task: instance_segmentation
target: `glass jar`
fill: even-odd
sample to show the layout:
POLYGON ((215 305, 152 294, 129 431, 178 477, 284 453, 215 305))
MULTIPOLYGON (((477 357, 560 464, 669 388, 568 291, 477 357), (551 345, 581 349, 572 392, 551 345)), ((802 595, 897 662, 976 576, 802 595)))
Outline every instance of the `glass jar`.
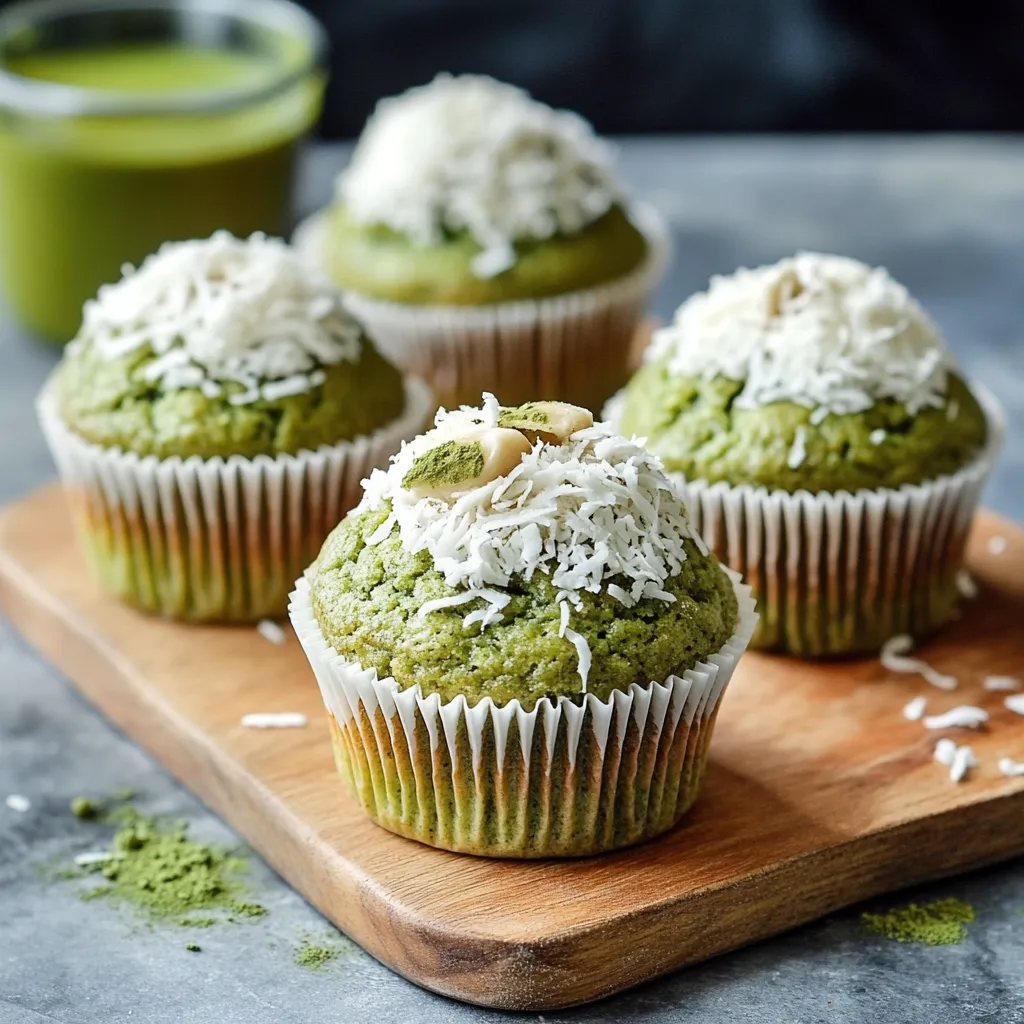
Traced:
POLYGON ((65 343, 78 330, 82 305, 105 282, 118 279, 124 262, 136 264, 165 241, 206 236, 222 227, 241 237, 258 230, 280 236, 289 232, 298 145, 317 120, 323 100, 326 36, 316 19, 287 0, 28 0, 0 12, 0 282, 11 310, 28 329, 46 338, 65 343))

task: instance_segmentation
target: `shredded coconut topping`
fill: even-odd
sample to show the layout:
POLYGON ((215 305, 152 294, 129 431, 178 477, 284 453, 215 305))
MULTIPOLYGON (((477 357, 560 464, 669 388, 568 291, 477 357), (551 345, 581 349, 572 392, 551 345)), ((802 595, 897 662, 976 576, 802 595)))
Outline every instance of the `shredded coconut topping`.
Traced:
MULTIPOLYGON (((646 598, 671 603, 676 598, 664 588, 667 580, 679 573, 686 556, 684 541, 691 540, 705 550, 690 526, 683 502, 663 470, 661 461, 635 442, 616 435, 606 423, 573 433, 562 445, 538 441, 509 474, 452 497, 451 503, 428 497, 418 499, 400 484, 418 454, 437 441, 437 435, 419 438, 395 456, 388 470, 375 470, 364 483, 365 495, 357 511, 383 508, 390 500, 392 513, 368 541, 378 544, 398 528, 403 548, 411 552, 428 551, 447 584, 464 592, 425 603, 418 614, 482 599, 490 610, 485 614, 470 613, 465 624, 479 621, 482 627, 499 620, 509 597, 503 590, 515 574, 530 579, 536 571, 549 574, 560 604, 560 635, 577 646, 583 690, 590 661, 585 639, 569 628, 570 607, 580 607, 582 592, 607 592, 626 608, 646 598)), ((483 408, 438 413, 437 426, 442 433, 470 424, 495 425, 500 407, 487 395, 483 408)))
POLYGON ((999 760, 998 764, 1001 774, 1006 777, 1013 777, 1024 776, 1024 762, 1017 762, 1007 756, 999 760))
POLYGON ((957 688, 958 682, 956 678, 939 672, 920 659, 907 656, 914 646, 913 639, 908 635, 898 635, 885 642, 880 653, 880 659, 883 667, 890 671, 911 674, 919 674, 931 685, 943 690, 952 690, 957 688))
POLYGON ((829 413, 846 414, 864 411, 883 398, 902 402, 912 415, 922 409, 946 405, 947 371, 955 365, 942 336, 910 294, 882 268, 873 268, 853 259, 805 252, 771 265, 712 278, 709 290, 693 295, 678 308, 672 324, 655 332, 644 358, 667 361, 672 374, 709 379, 721 377, 744 382, 735 405, 749 409, 786 400, 813 410, 811 423, 820 423, 829 413))
POLYGON ((484 76, 439 74, 432 83, 381 101, 364 129, 349 166, 338 180, 338 194, 350 215, 359 222, 385 224, 423 246, 437 244, 447 231, 467 231, 483 249, 472 268, 479 277, 493 277, 515 263, 514 241, 576 233, 608 211, 621 193, 611 169, 613 151, 582 118, 571 112, 551 109, 517 88, 484 76))
POLYGON ((83 324, 74 345, 90 344, 111 360, 148 346, 156 357, 143 367, 142 374, 166 391, 196 387, 209 397, 219 397, 225 382, 239 383, 245 388, 227 399, 233 404, 248 404, 261 397, 271 401, 316 387, 326 379, 322 366, 359 359, 363 329, 343 308, 340 291, 308 266, 283 242, 258 233, 243 241, 221 231, 207 239, 165 244, 136 269, 126 264, 120 282, 103 286, 95 299, 85 304, 83 324))

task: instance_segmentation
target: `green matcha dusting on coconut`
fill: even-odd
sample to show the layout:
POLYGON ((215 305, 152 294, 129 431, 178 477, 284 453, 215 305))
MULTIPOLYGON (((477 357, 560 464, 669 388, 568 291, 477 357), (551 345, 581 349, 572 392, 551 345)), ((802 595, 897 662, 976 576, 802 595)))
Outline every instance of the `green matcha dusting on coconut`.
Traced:
POLYGON ((922 905, 912 903, 904 907, 882 914, 864 913, 861 920, 871 932, 902 943, 915 943, 935 946, 961 943, 967 936, 965 925, 976 920, 976 912, 972 906, 955 898, 945 898, 922 905))
POLYGON ((917 483, 961 469, 985 445, 986 419, 975 397, 956 372, 955 362, 940 334, 906 289, 881 269, 840 257, 804 253, 776 264, 713 279, 708 291, 694 295, 680 306, 671 325, 656 332, 641 369, 605 413, 625 433, 643 436, 669 469, 697 479, 812 492, 869 489, 917 483))
POLYGON ((498 417, 498 425, 505 427, 516 427, 522 424, 544 427, 550 422, 550 416, 546 407, 548 403, 531 402, 515 407, 502 408, 498 417))
POLYGON ((499 475, 484 474, 469 492, 422 496, 403 486, 422 440, 401 452, 387 471, 376 471, 367 482, 363 503, 334 530, 309 575, 313 611, 328 642, 339 653, 405 688, 416 685, 445 699, 490 697, 501 705, 516 698, 529 710, 540 699, 566 696, 579 703, 588 692, 605 701, 613 692, 678 676, 721 649, 737 628, 738 603, 732 582, 691 529, 682 501, 654 456, 599 423, 552 442, 529 444, 516 431, 498 426, 503 412, 491 395, 482 408, 439 415, 439 435, 447 440, 460 430, 487 432, 503 444, 513 435, 523 447, 499 475))
POLYGON ((484 465, 484 452, 479 441, 467 442, 450 440, 431 448, 415 458, 411 467, 402 480, 402 487, 409 488, 421 485, 456 484, 477 478, 482 472, 484 465))
POLYGON ((210 917, 190 918, 199 911, 222 911, 228 914, 255 917, 265 914, 265 907, 244 899, 244 888, 236 876, 247 868, 245 862, 225 849, 191 839, 184 824, 163 825, 130 809, 124 809, 120 814, 123 823, 114 836, 110 850, 90 865, 93 872, 101 876, 105 883, 82 894, 84 900, 102 899, 131 905, 153 918, 176 919, 183 925, 207 927, 216 919, 210 917))

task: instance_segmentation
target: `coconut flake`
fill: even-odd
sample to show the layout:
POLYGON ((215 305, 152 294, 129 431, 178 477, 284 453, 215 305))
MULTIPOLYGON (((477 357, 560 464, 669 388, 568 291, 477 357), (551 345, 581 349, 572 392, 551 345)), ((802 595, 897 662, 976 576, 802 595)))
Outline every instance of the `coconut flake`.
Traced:
POLYGON ((931 685, 943 690, 952 690, 957 688, 957 678, 939 672, 920 659, 905 656, 914 648, 913 639, 908 635, 898 635, 889 639, 882 647, 880 658, 883 667, 890 671, 908 674, 919 674, 931 685))
POLYGON ((565 628, 564 637, 570 641, 576 649, 578 658, 578 670, 582 683, 582 692, 587 693, 587 683, 592 657, 588 642, 584 637, 570 628, 565 628))
POLYGON ((942 336, 905 288, 880 268, 872 268, 856 260, 814 253, 803 253, 775 264, 711 279, 710 288, 687 299, 677 310, 672 324, 655 332, 644 360, 665 361, 674 375, 709 379, 721 377, 744 383, 734 405, 747 409, 787 400, 813 410, 811 424, 818 424, 829 414, 858 413, 887 398, 904 404, 912 416, 922 409, 945 405, 948 371, 955 363, 942 336))
POLYGON ((8 808, 19 813, 24 813, 31 809, 31 801, 26 797, 20 794, 10 794, 5 799, 5 803, 8 808))
POLYGON ((1008 547, 1008 543, 1005 537, 997 535, 990 538, 988 542, 988 550, 994 555, 1000 555, 1004 553, 1008 547))
POLYGON ((89 867, 100 863, 104 863, 113 859, 119 859, 125 857, 124 853, 112 851, 88 851, 79 854, 74 857, 74 862, 76 866, 83 867, 89 867))
POLYGON ((276 645, 281 645, 285 643, 287 638, 287 634, 280 624, 268 619, 264 619, 258 623, 256 629, 260 636, 272 643, 276 645))
POLYGON ((982 708, 974 706, 963 705, 954 708, 949 711, 939 715, 924 717, 923 722, 924 727, 930 730, 938 730, 950 728, 977 728, 989 719, 989 713, 982 708))
POLYGON ((874 430, 869 434, 869 438, 872 444, 879 445, 886 440, 887 434, 885 430, 880 428, 874 430))
POLYGON ((1016 762, 1013 758, 1005 757, 1000 759, 998 763, 999 769, 1002 775, 1008 777, 1013 777, 1024 776, 1024 762, 1016 762))
POLYGON ((955 752, 950 767, 949 777, 952 782, 959 783, 963 781, 970 769, 977 767, 979 763, 971 747, 967 746, 958 746, 955 752))
POLYGON ((166 243, 137 269, 126 264, 121 281, 101 287, 96 298, 86 303, 81 328, 73 345, 92 345, 99 354, 111 360, 148 347, 154 356, 138 368, 141 376, 168 391, 196 387, 209 397, 219 397, 225 383, 241 384, 243 390, 229 396, 231 405, 246 405, 262 397, 269 401, 308 391, 324 382, 323 366, 359 360, 363 334, 359 323, 343 308, 341 294, 326 278, 307 266, 286 243, 257 233, 243 241, 221 230, 208 239, 166 243))
POLYGON ((907 720, 914 721, 920 720, 924 714, 927 706, 927 698, 919 695, 906 704, 903 710, 903 715, 907 720))
POLYGON ((440 74, 429 84, 380 101, 362 133, 348 168, 338 178, 337 193, 348 214, 362 224, 385 224, 421 246, 434 246, 449 232, 467 232, 483 250, 472 263, 473 273, 486 279, 515 263, 514 241, 575 234, 607 212, 622 193, 612 171, 613 148, 595 136, 590 125, 575 113, 553 110, 521 90, 485 76, 440 74))
POLYGON ((1004 705, 1007 709, 1016 714, 1024 716, 1024 694, 1018 694, 1005 698, 1004 705))
POLYGON ((951 399, 948 403, 946 409, 946 417, 949 422, 955 421, 959 414, 959 402, 955 399, 951 399))
MULTIPOLYGON (((419 452, 437 439, 418 439, 401 450, 387 470, 377 470, 364 482, 365 494, 357 511, 390 507, 389 517, 372 536, 377 544, 397 528, 403 548, 412 553, 427 551, 447 584, 461 592, 426 602, 417 613, 422 617, 437 609, 461 605, 481 596, 500 611, 508 601, 507 594, 489 588, 506 588, 514 575, 528 578, 539 571, 549 575, 561 606, 561 636, 571 640, 565 616, 581 604, 581 594, 607 592, 626 608, 645 598, 670 603, 676 599, 664 585, 679 572, 686 557, 685 542, 696 542, 682 500, 657 459, 636 442, 616 435, 607 424, 598 423, 557 445, 538 441, 509 474, 454 496, 448 502, 433 498, 417 498, 400 484, 419 452)), ((496 423, 501 406, 488 394, 482 407, 438 413, 437 424, 441 433, 469 424, 496 423)), ((501 616, 472 616, 471 623, 490 624, 501 616)), ((581 680, 587 678, 581 661, 581 680)))
POLYGON ((298 728, 307 726, 307 715, 297 712, 286 712, 284 713, 249 713, 242 716, 241 725, 246 728, 266 729, 271 728, 298 728))
POLYGON ((969 572, 965 569, 960 569, 956 575, 956 584, 959 594, 964 598, 968 600, 973 600, 977 598, 979 591, 977 584, 969 572))
POLYGON ((984 690, 991 691, 1015 691, 1021 688, 1020 681, 1014 677, 1003 675, 991 675, 984 677, 982 684, 984 690))
POLYGON ((796 469, 805 462, 806 454, 806 430, 803 426, 799 426, 796 431, 794 440, 787 459, 787 464, 790 469, 796 469))

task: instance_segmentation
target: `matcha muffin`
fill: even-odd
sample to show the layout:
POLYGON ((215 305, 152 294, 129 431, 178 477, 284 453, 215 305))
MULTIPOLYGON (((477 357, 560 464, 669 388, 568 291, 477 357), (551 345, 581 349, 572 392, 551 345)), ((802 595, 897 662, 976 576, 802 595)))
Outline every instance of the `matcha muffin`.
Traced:
POLYGON ((357 321, 342 308, 339 292, 282 242, 255 235, 244 241, 220 232, 207 240, 168 244, 86 304, 81 332, 70 344, 39 400, 41 423, 63 479, 88 562, 101 585, 129 603, 154 612, 187 619, 242 621, 283 614, 296 573, 310 560, 337 519, 359 499, 358 481, 424 427, 435 404, 421 382, 408 380, 378 352, 357 321))
POLYGON ((546 107, 518 89, 486 77, 440 75, 430 84, 381 102, 363 132, 348 168, 339 177, 334 203, 297 235, 297 243, 345 289, 351 308, 368 323, 388 355, 429 381, 446 404, 475 400, 482 388, 500 386, 508 399, 520 402, 543 394, 597 408, 625 379, 630 339, 665 262, 667 234, 652 210, 629 202, 612 169, 612 151, 578 115, 546 107))
POLYGON ((684 301, 670 326, 656 332, 640 370, 605 412, 624 434, 643 436, 668 469, 683 479, 689 507, 707 543, 751 584, 760 602, 761 620, 753 644, 813 657, 876 650, 893 634, 925 634, 954 617, 967 530, 982 486, 1002 441, 1002 417, 987 392, 967 386, 938 330, 904 287, 882 270, 847 258, 805 253, 776 264, 713 279, 709 290, 684 301))
POLYGON ((553 401, 503 409, 488 395, 482 408, 439 414, 436 427, 404 448, 389 468, 370 475, 363 500, 336 528, 292 596, 291 618, 319 682, 330 719, 338 770, 371 817, 389 830, 453 851, 518 858, 593 854, 636 842, 669 829, 696 800, 720 699, 757 620, 747 588, 720 566, 690 528, 683 504, 656 457, 597 423, 586 410, 553 401))

